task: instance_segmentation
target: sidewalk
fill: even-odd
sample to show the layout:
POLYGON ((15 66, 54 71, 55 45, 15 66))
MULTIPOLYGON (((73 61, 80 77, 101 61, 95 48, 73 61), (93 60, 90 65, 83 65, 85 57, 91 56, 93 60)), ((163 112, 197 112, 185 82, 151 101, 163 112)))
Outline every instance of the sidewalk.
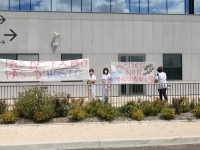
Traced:
POLYGON ((23 125, 0 125, 0 150, 15 149, 15 150, 19 149, 21 150, 26 149, 64 149, 87 148, 92 148, 115 147, 125 147, 144 146, 161 145, 184 144, 200 143, 200 121, 189 122, 187 121, 142 121, 140 122, 134 121, 130 122, 123 122, 106 123, 108 122, 100 123, 77 123, 55 124, 45 124, 23 125))

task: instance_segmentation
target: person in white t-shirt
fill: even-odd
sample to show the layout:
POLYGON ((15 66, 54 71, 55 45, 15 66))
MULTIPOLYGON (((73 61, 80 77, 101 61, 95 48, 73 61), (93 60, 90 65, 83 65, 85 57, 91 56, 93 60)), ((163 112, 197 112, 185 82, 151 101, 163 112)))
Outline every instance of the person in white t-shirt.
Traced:
POLYGON ((96 76, 94 75, 94 71, 95 70, 91 69, 89 71, 89 77, 87 83, 90 84, 90 99, 95 99, 96 94, 95 89, 96 89, 94 83, 95 85, 96 80, 96 76))
POLYGON ((106 95, 109 99, 110 93, 110 84, 111 76, 110 76, 108 68, 104 68, 103 70, 102 81, 103 85, 102 86, 102 101, 105 101, 105 97, 106 95))
POLYGON ((159 84, 157 84, 157 88, 159 93, 160 100, 162 101, 162 97, 164 96, 165 100, 168 100, 166 93, 167 85, 167 80, 166 82, 167 77, 165 72, 163 72, 164 70, 162 66, 158 67, 157 71, 159 72, 156 74, 154 82, 159 84))

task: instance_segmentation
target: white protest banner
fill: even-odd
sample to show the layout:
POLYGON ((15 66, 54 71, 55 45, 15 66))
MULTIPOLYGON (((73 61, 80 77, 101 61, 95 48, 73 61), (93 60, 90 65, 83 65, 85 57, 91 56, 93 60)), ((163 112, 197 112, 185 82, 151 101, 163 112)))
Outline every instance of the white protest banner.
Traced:
POLYGON ((87 80, 89 75, 89 59, 87 58, 85 59, 81 59, 65 61, 28 61, 18 60, 0 59, 0 80, 1 82, 12 81, 58 81, 83 80, 87 80))
POLYGON ((131 84, 135 83, 138 84, 142 84, 153 83, 154 81, 154 77, 155 77, 154 73, 154 69, 155 63, 153 62, 111 62, 111 70, 112 84, 131 84))

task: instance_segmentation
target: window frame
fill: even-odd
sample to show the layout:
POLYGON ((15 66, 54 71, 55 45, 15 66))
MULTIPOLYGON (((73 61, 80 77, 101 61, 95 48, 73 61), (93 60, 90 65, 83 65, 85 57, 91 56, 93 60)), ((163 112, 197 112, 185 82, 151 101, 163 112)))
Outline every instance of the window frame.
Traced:
POLYGON ((170 74, 169 76, 169 73, 166 72, 168 82, 169 81, 182 81, 183 79, 183 64, 182 53, 164 53, 163 56, 163 63, 164 73, 167 67, 165 66, 164 57, 166 55, 173 55, 171 56, 175 55, 179 55, 181 58, 180 57, 181 61, 180 59, 181 65, 180 63, 181 67, 176 67, 179 68, 180 68, 181 72, 180 77, 179 79, 173 78, 169 78, 170 74))

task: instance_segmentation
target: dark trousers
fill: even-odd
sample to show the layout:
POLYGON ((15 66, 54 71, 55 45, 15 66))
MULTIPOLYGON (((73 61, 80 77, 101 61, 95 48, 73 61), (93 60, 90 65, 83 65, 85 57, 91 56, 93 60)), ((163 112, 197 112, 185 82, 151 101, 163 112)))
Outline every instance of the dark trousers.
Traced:
POLYGON ((164 96, 165 100, 168 100, 166 93, 166 88, 162 89, 158 89, 160 100, 162 100, 162 96, 164 96))

